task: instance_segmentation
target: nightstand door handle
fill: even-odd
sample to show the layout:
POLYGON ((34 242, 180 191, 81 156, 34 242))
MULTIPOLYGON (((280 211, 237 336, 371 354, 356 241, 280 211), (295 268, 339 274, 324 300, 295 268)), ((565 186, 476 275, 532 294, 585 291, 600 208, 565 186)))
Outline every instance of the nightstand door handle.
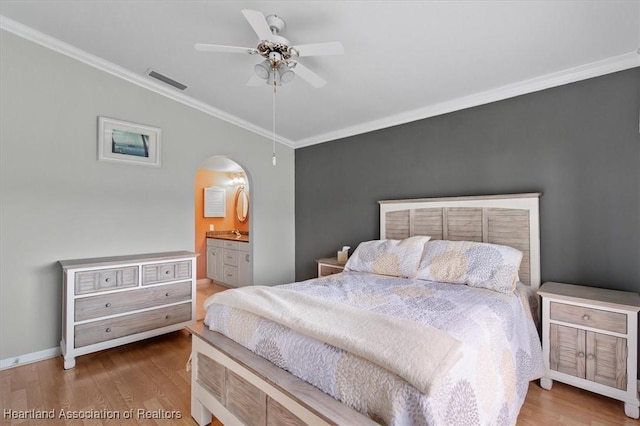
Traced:
POLYGON ((582 318, 584 321, 588 321, 590 319, 589 315, 585 314, 585 316, 584 314, 582 318))
POLYGON ((592 360, 596 357, 592 354, 590 352, 587 356, 588 361, 589 360, 592 360))
POLYGON ((578 352, 577 356, 580 358, 584 358, 584 353, 582 352, 578 352))

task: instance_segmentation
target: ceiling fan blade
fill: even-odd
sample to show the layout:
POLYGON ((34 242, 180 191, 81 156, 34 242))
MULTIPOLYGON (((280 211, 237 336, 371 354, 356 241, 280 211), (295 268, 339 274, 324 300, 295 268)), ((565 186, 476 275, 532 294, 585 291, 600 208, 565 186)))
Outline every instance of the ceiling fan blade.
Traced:
POLYGON ((248 86, 252 86, 252 87, 266 84, 266 81, 258 76, 258 75, 254 73, 252 77, 247 81, 246 85, 248 86))
POLYGON ((243 9, 242 12, 245 17, 251 26, 258 36, 259 40, 270 40, 273 35, 268 25, 265 16, 261 12, 247 9, 243 9))
POLYGON ((245 47, 233 46, 218 45, 197 43, 194 46, 195 49, 199 51, 215 52, 230 53, 241 53, 252 54, 255 49, 245 47))
POLYGON ((325 85, 326 81, 319 76, 308 68, 299 63, 297 63, 294 69, 295 74, 301 78, 305 80, 315 88, 319 88, 325 85))
POLYGON ((292 48, 299 52, 299 57, 308 56, 335 55, 339 55, 344 54, 344 48, 341 42, 327 42, 323 43, 306 44, 295 46, 292 48))

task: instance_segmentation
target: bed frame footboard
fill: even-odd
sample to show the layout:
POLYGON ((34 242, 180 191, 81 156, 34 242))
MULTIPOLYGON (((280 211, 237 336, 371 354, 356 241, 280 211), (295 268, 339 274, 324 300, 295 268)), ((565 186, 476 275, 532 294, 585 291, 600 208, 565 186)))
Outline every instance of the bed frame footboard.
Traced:
POLYGON ((377 424, 367 417, 341 403, 318 389, 283 370, 222 335, 207 329, 201 321, 186 327, 192 334, 192 359, 191 414, 198 424, 202 426, 211 423, 211 414, 225 425, 246 424, 244 425, 341 425, 346 424, 373 425, 377 424))

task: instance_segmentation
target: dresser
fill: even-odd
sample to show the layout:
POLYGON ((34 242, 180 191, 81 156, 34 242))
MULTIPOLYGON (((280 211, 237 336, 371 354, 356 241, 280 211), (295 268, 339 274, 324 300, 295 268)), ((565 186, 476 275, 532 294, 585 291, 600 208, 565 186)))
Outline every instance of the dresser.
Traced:
POLYGON ((547 373, 541 380, 541 386, 546 389, 551 389, 553 380, 559 381, 623 401, 626 415, 637 420, 639 416, 639 405, 637 377, 638 313, 640 309, 640 296, 636 293, 619 291, 553 282, 547 282, 540 287, 538 294, 542 297, 543 345, 544 358, 548 368, 547 373))
POLYGON ((187 324, 195 320, 196 270, 196 253, 185 251, 170 252, 60 261, 63 277, 62 339, 60 343, 65 369, 75 368, 75 357, 181 329, 187 324))
POLYGON ((318 268, 318 272, 317 276, 322 277, 334 274, 344 272, 345 263, 339 263, 336 257, 332 258, 324 258, 316 260, 318 268))

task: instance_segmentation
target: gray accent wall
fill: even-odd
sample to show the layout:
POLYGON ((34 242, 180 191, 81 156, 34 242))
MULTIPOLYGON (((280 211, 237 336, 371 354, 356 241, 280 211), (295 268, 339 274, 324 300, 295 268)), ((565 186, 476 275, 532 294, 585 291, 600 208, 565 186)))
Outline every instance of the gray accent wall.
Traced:
POLYGON ((296 180, 296 280, 316 276, 316 258, 333 256, 342 245, 349 245, 354 248, 362 241, 379 238, 378 200, 530 192, 543 193, 540 203, 542 279, 640 292, 640 68, 628 70, 369 133, 296 150, 295 168, 296 180))
POLYGON ((251 188, 251 234, 255 283, 268 285, 293 281, 294 274, 294 149, 278 145, 278 166, 271 166, 271 141, 262 137, 7 32, 0 31, 0 361, 6 366, 55 354, 61 336, 62 275, 57 260, 180 250, 195 250, 194 182, 197 169, 211 156, 224 155, 239 163, 248 172, 251 188), (156 168, 97 161, 97 116, 103 116, 160 127, 162 131, 162 167, 156 168))

